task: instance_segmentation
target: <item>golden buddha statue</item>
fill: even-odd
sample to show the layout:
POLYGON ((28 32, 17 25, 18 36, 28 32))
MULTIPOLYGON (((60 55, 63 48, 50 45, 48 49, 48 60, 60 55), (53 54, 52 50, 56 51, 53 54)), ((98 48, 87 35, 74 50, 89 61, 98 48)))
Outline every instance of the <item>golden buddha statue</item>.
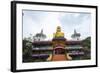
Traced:
POLYGON ((62 32, 61 31, 61 27, 59 26, 57 26, 56 33, 53 34, 54 39, 55 38, 64 37, 64 33, 62 32))

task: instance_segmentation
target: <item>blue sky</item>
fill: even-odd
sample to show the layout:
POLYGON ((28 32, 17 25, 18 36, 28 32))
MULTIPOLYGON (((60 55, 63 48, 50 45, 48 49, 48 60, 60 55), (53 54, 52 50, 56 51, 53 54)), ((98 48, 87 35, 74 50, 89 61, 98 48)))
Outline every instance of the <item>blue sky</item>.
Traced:
POLYGON ((89 36, 91 36, 91 14, 89 13, 82 13, 66 12, 58 12, 42 11, 37 11, 23 10, 23 38, 28 37, 31 35, 29 34, 35 35, 35 34, 40 32, 42 28, 45 35, 46 33, 47 38, 45 39, 50 40, 51 40, 53 36, 53 32, 54 33, 56 32, 56 28, 57 26, 61 26, 62 32, 66 33, 65 34, 66 39, 70 40, 72 39, 71 36, 73 33, 75 28, 77 32, 81 34, 81 37, 79 38, 83 39, 89 36))

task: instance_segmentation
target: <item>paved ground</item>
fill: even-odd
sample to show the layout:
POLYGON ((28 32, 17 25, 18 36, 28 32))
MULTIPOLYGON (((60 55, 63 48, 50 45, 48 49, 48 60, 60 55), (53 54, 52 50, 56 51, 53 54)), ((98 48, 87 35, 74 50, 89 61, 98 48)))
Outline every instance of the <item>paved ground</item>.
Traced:
POLYGON ((62 61, 67 60, 65 55, 53 55, 53 57, 52 61, 62 61))

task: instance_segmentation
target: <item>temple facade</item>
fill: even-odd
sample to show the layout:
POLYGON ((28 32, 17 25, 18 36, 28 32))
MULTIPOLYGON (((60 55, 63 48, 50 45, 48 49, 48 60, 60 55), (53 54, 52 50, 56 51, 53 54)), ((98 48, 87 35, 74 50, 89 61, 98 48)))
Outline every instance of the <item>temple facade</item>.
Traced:
MULTIPOLYGON (((33 41, 32 46, 33 44, 32 49, 32 56, 35 60, 35 58, 39 59, 43 59, 47 61, 62 61, 67 60, 65 61, 74 60, 81 60, 82 56, 84 56, 85 53, 83 48, 84 48, 82 44, 82 41, 79 40, 79 35, 77 35, 78 36, 78 40, 68 41, 66 37, 65 39, 64 33, 61 31, 61 27, 59 26, 58 26, 55 33, 54 32, 53 37, 51 41, 42 41, 44 40, 40 41, 33 41)), ((75 31, 75 34, 72 36, 76 38, 76 33, 75 31)))

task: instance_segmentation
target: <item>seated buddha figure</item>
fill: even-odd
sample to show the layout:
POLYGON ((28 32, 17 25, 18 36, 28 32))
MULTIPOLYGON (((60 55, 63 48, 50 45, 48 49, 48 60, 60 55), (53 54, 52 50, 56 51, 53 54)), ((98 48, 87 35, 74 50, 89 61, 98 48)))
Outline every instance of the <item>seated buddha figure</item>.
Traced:
POLYGON ((56 33, 53 34, 53 37, 56 38, 64 37, 64 33, 62 32, 61 31, 61 27, 59 26, 57 26, 56 33))

